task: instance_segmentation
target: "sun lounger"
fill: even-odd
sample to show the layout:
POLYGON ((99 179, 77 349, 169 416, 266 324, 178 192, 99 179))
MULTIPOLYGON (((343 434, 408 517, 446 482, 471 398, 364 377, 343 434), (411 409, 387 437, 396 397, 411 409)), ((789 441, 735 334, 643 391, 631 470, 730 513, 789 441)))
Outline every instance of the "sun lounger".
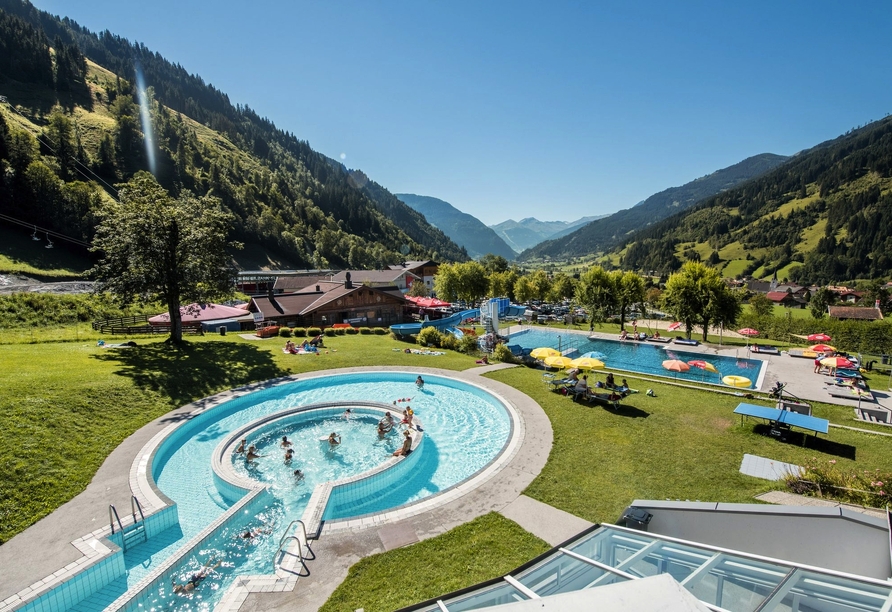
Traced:
POLYGON ((592 402, 606 405, 617 410, 620 406, 621 395, 615 392, 603 391, 594 391, 590 390, 583 399, 591 403, 592 402))
POLYGON ((689 346, 695 346, 699 345, 699 341, 691 339, 690 340, 680 336, 678 336, 674 339, 674 343, 677 344, 689 346))
POLYGON ((764 345, 755 345, 751 347, 751 351, 757 353, 761 353, 779 355, 780 351, 776 347, 772 346, 764 345))
POLYGON ((817 352, 806 349, 798 349, 792 348, 788 350, 789 356, 802 358, 813 359, 817 358, 817 352))
POLYGON ((649 342, 662 343, 668 343, 672 341, 672 339, 667 337, 662 337, 656 338, 651 336, 647 338, 648 343, 649 342))
POLYGON ((850 386, 832 385, 826 388, 828 394, 832 397, 845 399, 858 400, 860 395, 860 401, 875 402, 875 398, 870 391, 850 386))

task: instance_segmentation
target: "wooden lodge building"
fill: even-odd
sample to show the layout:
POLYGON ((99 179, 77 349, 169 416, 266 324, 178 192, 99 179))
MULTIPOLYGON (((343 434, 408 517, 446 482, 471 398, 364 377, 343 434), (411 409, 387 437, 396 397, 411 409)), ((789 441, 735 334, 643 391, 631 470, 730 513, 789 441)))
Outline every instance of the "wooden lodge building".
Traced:
POLYGON ((264 325, 270 323, 291 327, 328 327, 337 323, 349 323, 355 326, 384 327, 404 322, 407 310, 412 304, 404 298, 400 288, 393 286, 373 286, 353 283, 348 271, 341 281, 318 281, 292 293, 276 294, 271 290, 267 295, 253 297, 248 308, 251 313, 262 313, 264 325))

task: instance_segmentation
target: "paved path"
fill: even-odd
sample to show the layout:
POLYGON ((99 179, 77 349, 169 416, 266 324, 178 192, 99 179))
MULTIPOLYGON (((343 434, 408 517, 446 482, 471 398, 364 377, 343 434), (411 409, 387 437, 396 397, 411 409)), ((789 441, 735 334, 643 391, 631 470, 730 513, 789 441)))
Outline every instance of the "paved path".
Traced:
POLYGON ((828 507, 841 507, 875 517, 885 519, 887 514, 882 510, 838 502, 836 501, 800 495, 783 491, 769 491, 769 492, 756 496, 756 499, 768 503, 780 505, 797 506, 828 507))
POLYGON ((574 515, 524 495, 520 495, 516 499, 500 511, 502 515, 516 522, 526 530, 544 540, 553 547, 569 539, 593 524, 574 515))

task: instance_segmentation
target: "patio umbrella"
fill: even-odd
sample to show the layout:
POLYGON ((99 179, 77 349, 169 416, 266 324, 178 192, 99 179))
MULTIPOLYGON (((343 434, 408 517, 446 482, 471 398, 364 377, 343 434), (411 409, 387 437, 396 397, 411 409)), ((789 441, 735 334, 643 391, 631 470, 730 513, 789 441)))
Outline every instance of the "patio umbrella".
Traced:
POLYGON ((751 328, 744 328, 738 330, 738 333, 745 336, 750 337, 757 336, 759 333, 759 331, 751 328))
POLYGON ((561 368, 566 368, 570 365, 572 361, 570 358, 560 355, 547 356, 544 361, 547 366, 552 367, 561 368))
POLYGON ((559 356, 562 354, 557 350, 550 347, 539 347, 530 352, 530 356, 536 359, 543 359, 547 357, 554 356, 559 356))
POLYGON ((668 326, 667 330, 671 332, 676 330, 680 328, 683 324, 680 322, 673 322, 668 326))
POLYGON ((599 360, 603 360, 607 358, 605 354, 598 351, 590 351, 580 355, 581 358, 585 357, 594 359, 599 360))
POLYGON ((718 372, 714 365, 710 363, 703 360, 692 360, 687 362, 689 366, 696 367, 708 371, 716 373, 718 372))
POLYGON ((605 363, 595 358, 587 357, 583 356, 571 361, 570 365, 576 368, 583 370, 603 369, 605 367, 605 363))
POLYGON ((808 341, 814 342, 818 342, 822 343, 831 341, 833 339, 829 335, 822 333, 812 334, 807 336, 808 341))
POLYGON ((820 363, 825 366, 832 368, 854 368, 855 364, 849 360, 843 357, 828 357, 823 359, 822 359, 820 363))
POLYGON ((680 360, 670 359, 662 362, 662 367, 667 370, 677 372, 686 372, 690 370, 690 366, 686 363, 680 360))
POLYGON ((836 352, 836 348, 832 346, 825 344, 817 344, 810 347, 810 350, 823 353, 830 352, 836 352))

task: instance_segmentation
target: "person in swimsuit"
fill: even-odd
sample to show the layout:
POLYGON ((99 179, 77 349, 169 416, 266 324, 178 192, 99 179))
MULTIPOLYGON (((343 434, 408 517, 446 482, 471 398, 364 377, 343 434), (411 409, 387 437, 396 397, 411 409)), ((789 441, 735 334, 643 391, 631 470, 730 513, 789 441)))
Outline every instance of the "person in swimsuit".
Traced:
POLYGON ((248 449, 246 456, 246 462, 253 462, 254 459, 263 457, 263 455, 258 454, 255 446, 251 445, 248 449))
POLYGON ((288 440, 287 436, 283 436, 280 445, 283 448, 288 448, 292 446, 292 442, 288 440))
POLYGON ((424 386, 424 382, 423 378, 419 375, 416 380, 415 382, 417 386, 417 387, 421 388, 424 386))
POLYGON ((295 469, 293 473, 295 479, 295 483, 298 483, 304 480, 305 476, 303 472, 299 469, 295 469))
POLYGON ((237 448, 235 452, 238 454, 245 454, 245 453, 247 449, 247 443, 246 439, 242 439, 241 442, 237 448))
POLYGON ((335 432, 332 432, 329 436, 328 440, 331 450, 341 444, 341 436, 335 432))
POLYGON ((182 584, 178 584, 175 577, 172 577, 172 591, 177 594, 187 593, 195 590, 200 583, 208 577, 212 571, 222 563, 218 561, 214 564, 214 559, 210 559, 198 572, 193 573, 188 581, 182 584))
POLYGON ((293 457, 293 453, 294 453, 293 449, 290 448, 286 450, 284 460, 285 465, 287 465, 291 464, 293 457))
POLYGON ((410 454, 411 450, 412 442, 412 438, 408 429, 404 433, 405 438, 402 447, 396 451, 391 455, 395 456, 406 456, 410 454))
POLYGON ((377 430, 380 437, 392 430, 394 422, 393 418, 390 412, 386 412, 384 417, 379 421, 377 430))

